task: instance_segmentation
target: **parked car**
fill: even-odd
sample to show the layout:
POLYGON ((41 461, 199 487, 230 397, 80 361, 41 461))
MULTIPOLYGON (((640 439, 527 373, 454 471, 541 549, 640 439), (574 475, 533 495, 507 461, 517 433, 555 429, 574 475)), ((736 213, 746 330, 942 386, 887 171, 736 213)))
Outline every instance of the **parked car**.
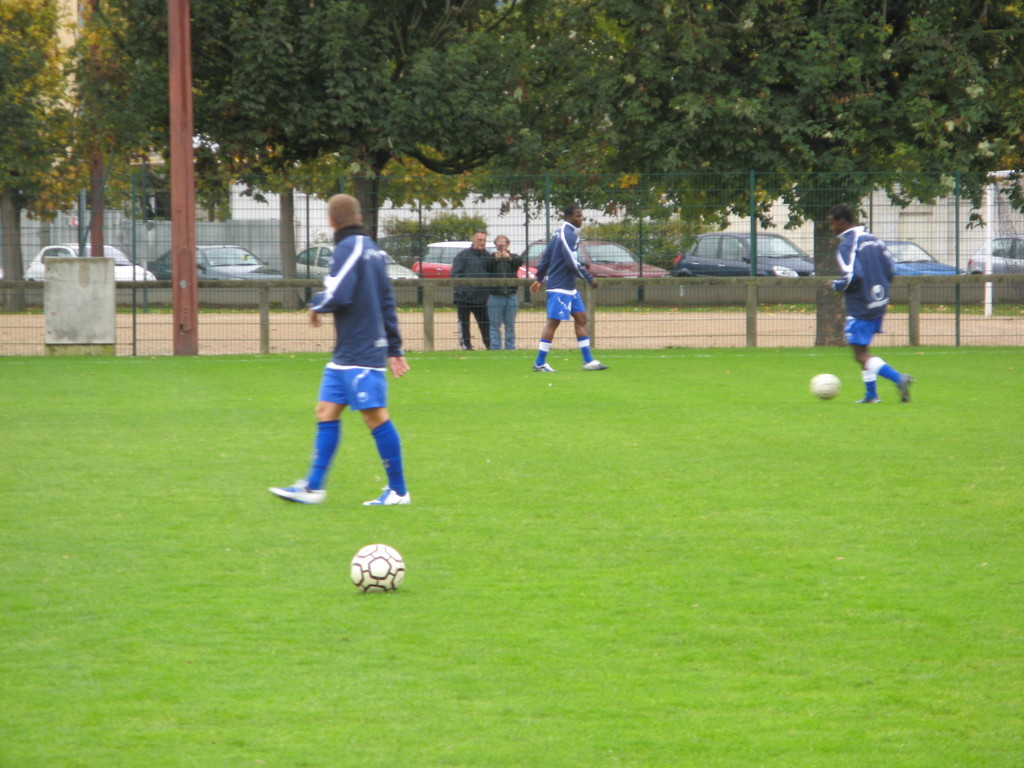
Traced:
POLYGON ((953 266, 939 262, 921 246, 911 241, 885 241, 894 263, 894 274, 900 276, 931 275, 944 275, 957 274, 957 269, 953 266))
MULTIPOLYGON (((296 256, 296 278, 321 278, 327 275, 330 268, 332 250, 329 246, 318 245, 305 249, 296 256)), ((411 270, 397 263, 389 254, 385 253, 385 260, 388 276, 391 280, 402 279, 418 279, 418 275, 411 270)))
POLYGON ((455 257, 458 253, 472 245, 471 241, 449 241, 429 243, 422 259, 413 263, 412 270, 419 276, 425 278, 446 278, 450 277, 452 265, 455 257))
POLYGON ((1012 235, 993 238, 990 245, 986 242, 968 261, 966 272, 991 274, 1024 272, 1024 235, 1012 235))
MULTIPOLYGON (((628 249, 617 243, 609 241, 581 239, 579 246, 579 261, 596 278, 608 278, 665 277, 669 274, 666 270, 644 262, 628 249)), ((529 265, 532 277, 546 247, 548 241, 536 241, 530 244, 524 257, 529 265)))
MULTIPOLYGON (((429 244, 423 258, 414 262, 412 266, 413 271, 423 278, 450 278, 455 255, 472 246, 471 241, 443 241, 429 244)), ((535 263, 531 261, 529 270, 526 266, 520 267, 516 276, 522 279, 529 277, 531 278, 536 274, 535 263)))
MULTIPOLYGON (((72 243, 52 245, 42 248, 33 259, 25 270, 25 279, 32 281, 42 281, 45 277, 45 261, 50 258, 75 258, 80 256, 89 257, 91 253, 91 245, 85 245, 84 254, 80 254, 79 244, 72 243)), ((112 245, 104 245, 104 257, 115 259, 114 271, 115 275, 115 281, 144 281, 157 279, 152 272, 132 262, 124 252, 112 245)))
MULTIPOLYGON (((671 271, 673 275, 682 277, 699 276, 742 276, 751 274, 750 234, 724 233, 699 234, 696 241, 688 250, 677 255, 671 271)), ((814 276, 814 261, 808 254, 786 238, 780 235, 766 233, 757 235, 757 276, 814 276)))
MULTIPOLYGON (((268 280, 283 279, 281 271, 270 266, 249 250, 241 246, 233 245, 196 246, 196 258, 198 279, 219 280, 268 280)), ((167 251, 154 261, 149 263, 149 267, 159 280, 172 280, 172 252, 167 251)))

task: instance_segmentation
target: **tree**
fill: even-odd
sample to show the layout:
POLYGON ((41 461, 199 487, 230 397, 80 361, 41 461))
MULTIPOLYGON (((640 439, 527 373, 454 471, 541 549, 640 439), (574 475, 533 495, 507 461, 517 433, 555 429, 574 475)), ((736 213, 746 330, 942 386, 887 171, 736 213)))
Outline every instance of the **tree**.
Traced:
MULTIPOLYGON (((394 160, 413 159, 436 173, 455 174, 478 167, 511 143, 518 125, 516 28, 538 0, 430 2, 423 0, 229 0, 193 5, 193 31, 196 131, 216 150, 222 162, 254 183, 286 178, 329 156, 353 183, 373 232, 383 170, 394 160)), ((132 47, 136 78, 151 72, 165 49, 163 24, 157 22, 164 0, 110 0, 129 23, 124 45, 132 47)))
MULTIPOLYGON (((71 115, 62 68, 61 52, 56 41, 59 19, 56 3, 51 0, 5 0, 0 6, 0 230, 2 241, 4 279, 21 280, 24 276, 20 221, 22 211, 28 209, 38 215, 46 215, 52 199, 66 180, 63 175, 67 170, 61 164, 68 141, 71 115)), ((8 308, 23 308, 23 296, 11 295, 8 308)))
MULTIPOLYGON (((856 205, 868 191, 888 182, 893 171, 903 172, 901 188, 889 190, 900 199, 928 199, 949 189, 952 182, 934 171, 963 170, 962 192, 979 206, 988 170, 1021 166, 1024 129, 1021 93, 1024 34, 1020 1, 996 5, 977 0, 914 0, 867 2, 860 0, 732 0, 695 4, 643 4, 620 0, 604 3, 602 62, 613 61, 602 94, 616 152, 608 155, 610 170, 762 172, 777 173, 775 190, 758 190, 763 212, 775 197, 785 196, 796 218, 815 221, 822 230, 828 206, 843 199, 856 205)), ((746 209, 748 192, 740 185, 729 200, 720 200, 719 210, 746 209)), ((837 314, 819 325, 819 341, 834 341, 838 335, 837 314)), ((816 262, 823 273, 833 268, 830 248, 816 248, 816 262)), ((679 190, 665 187, 665 199, 679 201, 679 190)))

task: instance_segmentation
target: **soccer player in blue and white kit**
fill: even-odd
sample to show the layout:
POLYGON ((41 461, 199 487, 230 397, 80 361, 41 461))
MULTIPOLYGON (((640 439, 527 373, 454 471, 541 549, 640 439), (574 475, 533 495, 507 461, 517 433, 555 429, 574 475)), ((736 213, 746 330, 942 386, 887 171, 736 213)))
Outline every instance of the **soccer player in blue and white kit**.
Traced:
POLYGON ((363 231, 361 210, 357 198, 339 193, 328 200, 328 218, 334 230, 335 245, 329 274, 324 279, 324 290, 315 295, 310 305, 310 324, 318 328, 321 314, 332 314, 336 335, 333 356, 324 369, 316 410, 317 429, 311 463, 307 476, 288 487, 270 488, 270 492, 285 500, 309 504, 320 503, 326 499, 325 481, 341 437, 341 414, 346 405, 359 412, 373 437, 388 479, 388 485, 379 497, 363 503, 368 506, 409 504, 411 500, 404 477, 400 438, 388 414, 386 371, 388 367, 397 379, 410 369, 403 353, 394 297, 382 251, 363 231))
POLYGON ((890 287, 893 271, 892 259, 883 241, 866 231, 865 227, 854 224, 854 213, 847 204, 837 204, 828 213, 829 230, 840 239, 837 258, 842 277, 831 282, 832 290, 843 293, 847 312, 844 335, 862 369, 862 378, 865 385, 865 396, 857 402, 861 404, 875 404, 881 401, 877 391, 877 378, 879 374, 897 385, 903 403, 910 401, 910 384, 915 380, 912 376, 900 373, 870 351, 870 344, 875 334, 881 332, 882 322, 890 300, 890 287))
POLYGON ((598 283, 581 264, 578 257, 579 231, 584 219, 582 208, 577 204, 569 204, 564 210, 564 220, 552 237, 542 255, 538 265, 535 280, 530 287, 531 293, 537 294, 547 277, 547 321, 541 335, 538 352, 533 371, 552 373, 556 370, 546 362, 554 334, 562 321, 573 319, 578 345, 583 357, 583 369, 588 370, 604 370, 608 367, 593 358, 586 326, 586 310, 576 286, 578 277, 585 280, 594 288, 598 283))

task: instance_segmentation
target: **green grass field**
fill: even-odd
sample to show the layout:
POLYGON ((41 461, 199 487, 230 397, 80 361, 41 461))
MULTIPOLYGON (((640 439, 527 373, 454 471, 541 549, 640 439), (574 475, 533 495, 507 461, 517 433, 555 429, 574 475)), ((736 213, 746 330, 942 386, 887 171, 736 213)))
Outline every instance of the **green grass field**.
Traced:
POLYGON ((369 511, 360 505, 385 483, 372 441, 358 417, 346 413, 343 441, 322 507, 286 504, 265 490, 304 475, 313 435, 312 411, 323 355, 118 359, 1 358, 3 482, 0 486, 0 764, 3 768, 444 766, 481 767, 557 766, 995 768, 1024 766, 1024 505, 1022 501, 1024 360, 1020 348, 885 349, 890 363, 917 376, 913 402, 903 406, 887 381, 880 406, 857 406, 859 375, 846 349, 600 352, 609 372, 582 372, 576 352, 553 352, 556 375, 531 374, 532 352, 414 355, 410 375, 391 385, 391 412, 403 440, 413 505, 369 511), (398 593, 361 595, 348 582, 348 560, 363 544, 390 543, 404 555, 409 575, 398 593), (835 401, 816 401, 806 390, 811 375, 838 373, 845 388, 835 401))

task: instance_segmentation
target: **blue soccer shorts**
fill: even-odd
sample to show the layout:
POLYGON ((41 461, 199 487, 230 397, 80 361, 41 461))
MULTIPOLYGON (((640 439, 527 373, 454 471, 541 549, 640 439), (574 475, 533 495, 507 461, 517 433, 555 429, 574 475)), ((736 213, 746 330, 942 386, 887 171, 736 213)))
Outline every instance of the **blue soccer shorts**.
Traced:
POLYGON ((324 369, 319 394, 319 401, 345 405, 356 411, 387 406, 387 382, 384 370, 364 367, 334 367, 330 365, 324 369))
POLYGON ((848 316, 845 323, 844 332, 845 340, 849 345, 866 346, 870 345, 875 334, 880 333, 882 325, 882 317, 871 319, 856 319, 848 316))
POLYGON ((575 291, 571 294, 547 291, 547 318, 566 322, 573 314, 585 312, 585 307, 579 292, 575 291))

